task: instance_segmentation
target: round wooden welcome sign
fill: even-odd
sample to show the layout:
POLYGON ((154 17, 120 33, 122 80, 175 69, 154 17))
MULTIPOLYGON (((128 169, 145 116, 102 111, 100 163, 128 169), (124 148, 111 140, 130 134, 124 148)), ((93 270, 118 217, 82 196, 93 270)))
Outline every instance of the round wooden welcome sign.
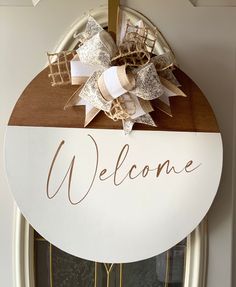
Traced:
POLYGON ((222 168, 222 142, 215 116, 207 100, 200 90, 188 76, 179 69, 175 69, 174 74, 181 85, 181 89, 188 97, 171 97, 170 102, 172 117, 154 108, 150 115, 157 126, 144 125, 137 122, 130 134, 124 135, 122 121, 114 121, 103 112, 99 112, 93 120, 84 128, 85 106, 76 106, 64 110, 64 105, 79 87, 75 85, 51 86, 47 68, 37 75, 21 95, 13 110, 7 129, 5 142, 6 166, 10 188, 22 213, 34 228, 44 237, 58 247, 71 254, 94 261, 115 263, 136 261, 157 255, 175 245, 193 231, 207 213, 217 192, 222 168))

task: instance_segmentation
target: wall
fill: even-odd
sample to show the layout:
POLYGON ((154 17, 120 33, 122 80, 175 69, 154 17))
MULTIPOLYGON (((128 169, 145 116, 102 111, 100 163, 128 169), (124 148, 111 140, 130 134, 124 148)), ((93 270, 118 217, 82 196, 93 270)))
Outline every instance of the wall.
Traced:
MULTIPOLYGON (((231 286, 232 225, 233 213, 233 183, 232 179, 235 156, 233 148, 233 137, 235 129, 233 113, 235 106, 234 100, 235 86, 234 82, 235 78, 236 16, 236 8, 218 7, 195 7, 187 0, 147 0, 143 1, 123 0, 122 3, 141 12, 156 24, 164 35, 173 49, 181 68, 194 79, 203 90, 215 111, 223 135, 224 147, 224 169, 219 192, 209 213, 209 250, 208 287, 231 286)), ((0 92, 0 147, 2 151, 5 126, 15 102, 26 85, 42 68, 46 62, 45 51, 52 51, 61 37, 76 18, 80 16, 86 11, 102 4, 106 4, 106 0, 89 0, 85 1, 71 0, 68 7, 68 1, 48 0, 41 0, 36 7, 0 7, 0 32, 1 38, 0 77, 1 81, 0 92)), ((7 187, 3 166, 3 155, 1 152, 0 157, 0 230, 4 230, 0 238, 0 286, 12 287, 12 248, 11 244, 14 204, 7 187)))

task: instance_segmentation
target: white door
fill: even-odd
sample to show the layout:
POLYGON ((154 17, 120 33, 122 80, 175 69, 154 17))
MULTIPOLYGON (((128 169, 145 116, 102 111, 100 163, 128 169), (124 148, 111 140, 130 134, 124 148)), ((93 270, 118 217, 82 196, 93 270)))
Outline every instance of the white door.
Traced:
MULTIPOLYGON (((236 24, 236 1, 229 1, 149 0, 143 1, 125 0, 120 3, 139 11, 146 16, 159 28, 166 38, 174 51, 181 68, 200 86, 210 102, 215 112, 222 132, 224 145, 224 169, 220 189, 208 216, 209 222, 209 250, 207 287, 223 286, 227 287, 231 285, 233 222, 233 196, 234 184, 233 180, 235 159, 235 152, 233 143, 235 142, 235 120, 234 116, 235 108, 235 94, 236 34, 235 30, 236 24)), ((63 1, 53 0, 29 1, 13 0, 11 1, 0 1, 0 33, 1 37, 0 76, 0 107, 1 111, 0 116, 1 121, 0 140, 1 150, 3 149, 4 131, 12 109, 17 99, 27 84, 46 64, 45 51, 53 51, 59 41, 66 33, 75 20, 91 9, 107 4, 105 0, 91 0, 83 1, 77 0, 63 1)), ((13 227, 15 218, 15 204, 9 192, 4 172, 4 158, 1 152, 0 161, 0 276, 0 286, 14 286, 12 244, 14 233, 13 227)))

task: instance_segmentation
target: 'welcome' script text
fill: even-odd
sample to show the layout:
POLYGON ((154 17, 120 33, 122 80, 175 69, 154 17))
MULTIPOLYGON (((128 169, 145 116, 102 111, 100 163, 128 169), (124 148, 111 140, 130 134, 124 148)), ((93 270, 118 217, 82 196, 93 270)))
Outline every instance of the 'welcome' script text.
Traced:
POLYGON ((68 184, 67 189, 69 202, 73 205, 77 205, 83 201, 87 197, 89 193, 92 189, 96 178, 101 182, 111 179, 113 186, 120 186, 124 181, 129 180, 134 180, 140 177, 145 178, 151 175, 157 178, 163 173, 168 174, 173 173, 177 175, 183 173, 189 174, 193 172, 200 167, 201 164, 195 165, 191 159, 182 167, 178 168, 171 164, 171 161, 168 159, 163 162, 157 164, 156 167, 151 167, 147 164, 142 167, 138 167, 136 163, 131 164, 129 168, 124 171, 124 164, 127 160, 129 154, 130 148, 130 144, 125 144, 121 149, 115 161, 114 168, 110 171, 106 168, 99 169, 100 161, 100 157, 99 148, 97 143, 95 139, 90 135, 88 135, 92 142, 94 146, 95 150, 95 163, 91 181, 87 190, 84 191, 83 196, 79 200, 75 201, 72 198, 71 184, 73 176, 73 171, 76 158, 74 154, 68 168, 66 169, 65 174, 62 178, 58 187, 56 190, 50 191, 50 182, 53 170, 55 166, 59 153, 61 153, 65 140, 61 141, 56 151, 51 163, 49 170, 47 179, 46 192, 48 198, 51 199, 57 195, 66 179, 68 178, 68 184), (121 170, 123 175, 121 177, 121 170))

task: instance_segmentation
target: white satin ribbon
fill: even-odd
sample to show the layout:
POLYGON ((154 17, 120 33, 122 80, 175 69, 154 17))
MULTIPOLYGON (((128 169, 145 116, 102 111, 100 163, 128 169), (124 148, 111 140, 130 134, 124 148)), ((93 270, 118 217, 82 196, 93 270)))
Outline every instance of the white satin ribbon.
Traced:
POLYGON ((71 84, 74 85, 80 85, 86 82, 87 79, 96 71, 100 69, 100 67, 96 65, 92 65, 83 63, 79 60, 79 58, 77 54, 70 62, 71 72, 71 84))
POLYGON ((110 101, 117 98, 131 90, 135 87, 135 79, 132 73, 127 73, 125 64, 122 66, 115 66, 111 67, 104 71, 98 80, 98 85, 99 89, 103 96, 105 100, 110 101))

